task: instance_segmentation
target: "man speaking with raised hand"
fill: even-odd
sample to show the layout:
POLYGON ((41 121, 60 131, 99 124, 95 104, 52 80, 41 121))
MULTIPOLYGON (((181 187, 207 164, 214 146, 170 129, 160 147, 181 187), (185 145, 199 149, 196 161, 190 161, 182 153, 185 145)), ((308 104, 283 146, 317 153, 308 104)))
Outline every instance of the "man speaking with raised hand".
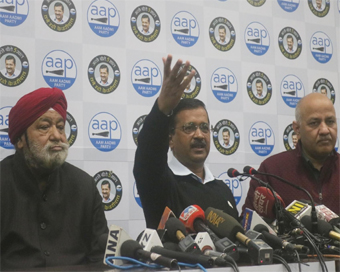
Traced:
POLYGON ((211 207, 220 209, 238 219, 238 213, 233 195, 228 186, 221 180, 215 179, 205 162, 210 150, 210 124, 208 114, 203 102, 197 99, 181 99, 183 92, 190 82, 195 72, 193 71, 185 78, 190 63, 187 61, 181 70, 182 61, 178 60, 171 70, 172 55, 168 55, 167 59, 163 57, 164 69, 164 79, 160 94, 149 114, 145 119, 142 130, 139 134, 134 167, 134 174, 146 221, 147 228, 157 228, 163 212, 167 205, 178 217, 187 206, 197 205, 204 209, 211 207), (168 163, 168 155, 169 146, 173 155, 172 160, 168 163))

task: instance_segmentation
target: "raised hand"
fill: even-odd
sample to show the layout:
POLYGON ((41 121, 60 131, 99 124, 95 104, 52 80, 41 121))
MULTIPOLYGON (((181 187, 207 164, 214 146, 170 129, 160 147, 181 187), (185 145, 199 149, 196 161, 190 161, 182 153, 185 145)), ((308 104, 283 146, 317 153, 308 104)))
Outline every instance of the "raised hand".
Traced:
POLYGON ((185 89, 195 74, 195 71, 191 71, 187 77, 186 75, 190 62, 186 61, 184 66, 179 73, 179 71, 181 66, 183 62, 180 58, 171 70, 172 55, 168 54, 167 58, 162 58, 164 66, 164 77, 161 91, 157 101, 160 111, 167 115, 171 113, 172 110, 176 107, 180 100, 185 89))

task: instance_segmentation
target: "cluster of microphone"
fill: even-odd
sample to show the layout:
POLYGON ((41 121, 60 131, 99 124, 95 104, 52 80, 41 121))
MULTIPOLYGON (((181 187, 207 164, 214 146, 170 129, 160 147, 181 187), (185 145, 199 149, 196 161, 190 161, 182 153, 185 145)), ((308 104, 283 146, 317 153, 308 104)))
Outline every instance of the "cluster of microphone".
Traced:
MULTIPOLYGON (((254 206, 255 210, 245 209, 242 223, 223 211, 209 206, 204 212, 198 205, 191 205, 184 209, 178 219, 170 209, 166 207, 157 230, 151 229, 145 229, 139 236, 137 240, 133 240, 123 229, 115 225, 111 225, 106 243, 106 250, 103 264, 124 265, 125 261, 119 257, 126 257, 148 263, 152 263, 172 269, 178 269, 180 263, 199 264, 205 268, 229 266, 238 271, 237 263, 246 260, 248 264, 255 265, 271 264, 275 262, 279 262, 285 265, 289 271, 288 262, 297 262, 302 258, 317 255, 323 272, 328 270, 322 255, 330 252, 338 256, 340 239, 339 228, 339 217, 324 206, 316 208, 312 199, 309 204, 299 201, 295 201, 286 207, 282 199, 269 185, 253 175, 258 174, 269 175, 288 184, 292 183, 270 174, 257 172, 254 168, 246 166, 242 174, 233 168, 228 170, 228 176, 233 177, 243 176, 255 178, 261 185, 255 189, 254 206)), ((303 191, 310 197, 308 191, 294 184, 291 186, 303 191)))

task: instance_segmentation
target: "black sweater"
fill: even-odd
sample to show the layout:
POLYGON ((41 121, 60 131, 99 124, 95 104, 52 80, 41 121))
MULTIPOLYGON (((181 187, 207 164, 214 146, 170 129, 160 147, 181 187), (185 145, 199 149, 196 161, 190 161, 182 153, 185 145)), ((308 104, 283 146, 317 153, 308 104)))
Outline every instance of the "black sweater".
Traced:
POLYGON ((157 228, 163 212, 167 205, 175 214, 178 217, 185 208, 191 205, 198 205, 204 210, 210 207, 220 209, 238 219, 238 213, 233 195, 228 186, 221 180, 214 180, 203 184, 198 181, 192 176, 182 176, 174 175, 168 166, 167 161, 167 153, 169 149, 169 136, 168 132, 169 122, 169 118, 159 110, 156 102, 151 111, 145 120, 141 131, 138 138, 138 147, 136 152, 134 168, 134 174, 138 191, 142 204, 147 226, 149 228, 157 228))

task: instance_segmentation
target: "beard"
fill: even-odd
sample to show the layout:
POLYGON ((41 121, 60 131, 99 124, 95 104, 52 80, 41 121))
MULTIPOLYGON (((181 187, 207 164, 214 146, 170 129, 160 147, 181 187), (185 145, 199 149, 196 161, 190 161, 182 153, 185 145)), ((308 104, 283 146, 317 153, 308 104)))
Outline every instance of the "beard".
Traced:
POLYGON ((45 146, 41 146, 40 144, 35 141, 30 141, 29 139, 29 143, 23 150, 24 157, 29 167, 37 170, 43 172, 50 172, 61 166, 65 161, 67 157, 68 153, 69 144, 60 142, 48 142, 45 146), (51 148, 57 145, 63 149, 59 151, 52 151, 51 148))

